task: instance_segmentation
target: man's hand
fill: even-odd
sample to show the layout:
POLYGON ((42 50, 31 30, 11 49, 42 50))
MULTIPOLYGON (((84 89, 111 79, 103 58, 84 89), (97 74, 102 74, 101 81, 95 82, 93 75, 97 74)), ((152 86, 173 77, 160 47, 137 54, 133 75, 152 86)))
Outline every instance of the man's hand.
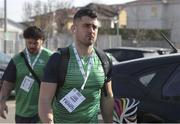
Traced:
POLYGON ((3 84, 2 87, 0 91, 0 116, 5 119, 6 119, 6 115, 8 114, 8 108, 6 104, 6 100, 7 100, 10 93, 14 86, 14 83, 10 82, 9 82, 5 80, 4 82, 3 80, 3 84))
POLYGON ((105 123, 113 123, 113 114, 114 102, 112 89, 111 85, 111 81, 107 83, 106 82, 105 86, 107 94, 106 96, 102 90, 101 94, 101 97, 100 102, 101 112, 103 119, 105 123))
POLYGON ((4 100, 0 100, 0 116, 5 119, 6 119, 6 114, 8 114, 8 108, 5 101, 4 100))

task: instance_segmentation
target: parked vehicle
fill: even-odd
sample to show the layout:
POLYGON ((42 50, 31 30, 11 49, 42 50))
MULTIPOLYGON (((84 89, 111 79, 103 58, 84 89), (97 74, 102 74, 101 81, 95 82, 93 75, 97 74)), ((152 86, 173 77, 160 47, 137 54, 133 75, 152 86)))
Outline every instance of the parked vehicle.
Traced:
POLYGON ((136 59, 122 62, 118 64, 113 66, 112 79, 112 85, 114 96, 119 102, 116 106, 119 105, 122 111, 120 112, 119 116, 115 115, 115 120, 119 120, 117 118, 123 122, 130 122, 137 117, 137 122, 172 122, 180 122, 180 82, 180 53, 175 53, 173 54, 168 54, 159 56, 144 58, 136 59))
POLYGON ((1 79, 4 73, 4 71, 6 68, 11 58, 10 56, 4 53, 0 52, 0 89, 2 84, 2 83, 1 79))
POLYGON ((169 44, 170 48, 151 47, 122 47, 114 48, 104 49, 105 52, 109 53, 114 57, 113 62, 117 64, 119 62, 125 61, 128 60, 140 58, 145 57, 149 57, 159 55, 169 54, 173 53, 177 53, 178 51, 172 43, 172 41, 171 41, 162 33, 161 32, 162 37, 166 40, 164 41, 169 44))
POLYGON ((140 58, 144 57, 153 56, 159 55, 159 52, 156 50, 144 48, 128 47, 117 47, 119 48, 115 48, 105 49, 104 51, 111 54, 118 62, 120 62, 128 60, 140 58))

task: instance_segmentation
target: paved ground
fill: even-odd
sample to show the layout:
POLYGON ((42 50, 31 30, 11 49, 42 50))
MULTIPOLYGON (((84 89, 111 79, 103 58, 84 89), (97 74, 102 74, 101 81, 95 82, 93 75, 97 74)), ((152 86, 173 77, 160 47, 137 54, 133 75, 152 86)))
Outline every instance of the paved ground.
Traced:
POLYGON ((0 123, 15 123, 14 115, 15 113, 15 101, 13 100, 9 100, 8 102, 7 100, 8 109, 9 111, 7 115, 7 119, 2 119, 0 116, 0 123))
MULTIPOLYGON (((8 109, 9 111, 7 115, 7 119, 2 119, 0 116, 0 123, 15 123, 14 115, 15 113, 15 101, 13 100, 9 100, 8 102, 7 100, 8 109)), ((101 115, 98 116, 99 120, 99 123, 102 123, 103 122, 102 119, 101 115)))

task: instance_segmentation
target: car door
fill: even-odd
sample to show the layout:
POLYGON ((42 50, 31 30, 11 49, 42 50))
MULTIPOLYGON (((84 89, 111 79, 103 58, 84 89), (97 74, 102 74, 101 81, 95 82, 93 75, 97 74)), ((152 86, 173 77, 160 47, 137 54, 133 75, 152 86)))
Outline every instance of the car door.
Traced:
POLYGON ((167 118, 170 118, 172 120, 176 120, 176 122, 180 122, 180 113, 179 115, 180 109, 180 65, 178 62, 178 64, 175 71, 173 73, 168 79, 166 82, 162 87, 161 94, 162 92, 162 97, 161 97, 164 102, 164 103, 168 104, 168 107, 170 107, 166 109, 168 113, 166 114, 168 114, 167 118))
MULTIPOLYGON (((168 113, 172 107, 171 102, 167 101, 168 100, 163 97, 162 96, 162 88, 171 75, 173 75, 174 71, 176 70, 177 64, 173 63, 174 64, 165 64, 164 66, 163 61, 162 63, 156 64, 151 63, 152 65, 153 66, 148 66, 144 65, 141 69, 137 68, 127 71, 127 73, 120 73, 122 74, 117 73, 113 73, 113 88, 114 96, 117 98, 127 98, 131 100, 134 99, 139 102, 137 110, 138 114, 138 121, 141 122, 175 122, 174 118, 170 117, 168 113), (169 111, 164 111, 167 110, 169 111)), ((176 103, 177 104, 172 104, 175 106, 179 105, 176 103)), ((171 110, 172 116, 173 114, 173 110, 171 110)))
POLYGON ((148 91, 141 100, 139 106, 139 113, 141 122, 176 122, 177 118, 178 117, 170 117, 178 110, 179 112, 180 104, 178 103, 173 103, 171 100, 171 102, 166 98, 168 97, 163 97, 162 92, 164 86, 169 79, 174 73, 177 67, 177 64, 169 64, 163 65, 163 63, 158 66, 152 67, 148 69, 144 69, 139 76, 137 73, 136 77, 139 78, 140 83, 145 84, 146 88, 147 86, 148 91), (149 83, 143 83, 146 81, 141 79, 147 75, 153 74, 153 73, 155 74, 149 83), (171 114, 171 115, 168 114, 172 113, 171 114), (172 107, 173 105, 173 109, 172 107))

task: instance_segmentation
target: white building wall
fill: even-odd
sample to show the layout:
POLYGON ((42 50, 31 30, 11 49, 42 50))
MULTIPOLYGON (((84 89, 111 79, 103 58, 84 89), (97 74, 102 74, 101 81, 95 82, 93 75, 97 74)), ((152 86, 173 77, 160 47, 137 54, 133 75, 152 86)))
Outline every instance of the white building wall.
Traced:
MULTIPOLYGON (((4 52, 4 45, 5 47, 4 43, 5 43, 4 41, 6 40, 6 52, 9 54, 13 54, 19 52, 17 51, 19 48, 17 50, 17 46, 20 46, 16 44, 19 44, 19 41, 21 40, 22 42, 22 38, 20 39, 20 35, 21 36, 25 27, 24 27, 21 25, 12 21, 9 21, 8 19, 7 24, 7 31, 5 36, 4 31, 4 24, 3 22, 0 28, 0 51, 3 52, 4 52)), ((3 21, 1 18, 1 22, 3 21)))
MULTIPOLYGON (((164 3, 159 1, 155 1, 141 4, 142 3, 136 4, 130 4, 125 7, 125 9, 127 12, 127 28, 140 29, 169 29, 171 32, 171 40, 176 43, 179 44, 180 44, 180 0, 174 0, 172 1, 170 0, 166 3, 164 3), (157 10, 157 16, 153 15, 153 8, 154 6, 157 10)), ((180 48, 180 45, 179 46, 180 48)))
POLYGON ((180 1, 179 3, 173 4, 168 5, 168 11, 167 15, 168 21, 167 25, 171 30, 171 40, 176 43, 180 44, 180 12, 179 14, 180 10, 180 1))
POLYGON ((163 10, 164 9, 162 5, 158 4, 158 5, 147 4, 149 5, 145 5, 129 6, 127 7, 126 10, 128 14, 127 20, 128 20, 127 24, 127 28, 134 28, 151 29, 163 29, 164 17, 162 16, 163 10), (154 8, 156 8, 157 9, 153 11, 154 8), (157 12, 154 12, 155 11, 157 12))

